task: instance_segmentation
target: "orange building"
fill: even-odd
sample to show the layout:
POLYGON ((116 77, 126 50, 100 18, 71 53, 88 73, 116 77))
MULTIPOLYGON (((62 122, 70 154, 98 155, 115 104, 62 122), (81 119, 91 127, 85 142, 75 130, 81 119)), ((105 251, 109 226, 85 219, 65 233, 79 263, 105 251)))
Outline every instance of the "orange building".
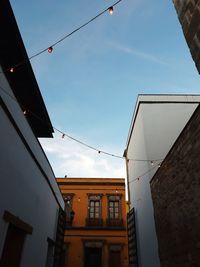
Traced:
POLYGON ((63 195, 65 201, 66 221, 67 219, 65 234, 65 262, 62 266, 71 267, 128 267, 128 243, 126 227, 126 213, 125 190, 125 179, 97 178, 57 178, 57 182, 63 195))

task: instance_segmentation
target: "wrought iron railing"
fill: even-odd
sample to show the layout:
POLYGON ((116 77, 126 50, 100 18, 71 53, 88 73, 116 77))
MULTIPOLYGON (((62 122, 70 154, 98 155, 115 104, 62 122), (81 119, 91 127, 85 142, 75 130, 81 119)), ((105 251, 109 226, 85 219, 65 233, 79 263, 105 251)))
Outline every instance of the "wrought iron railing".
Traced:
POLYGON ((114 219, 108 218, 106 221, 106 225, 109 227, 123 227, 124 226, 123 219, 114 219))
POLYGON ((86 218, 86 226, 95 227, 102 227, 103 225, 103 219, 101 218, 86 218))

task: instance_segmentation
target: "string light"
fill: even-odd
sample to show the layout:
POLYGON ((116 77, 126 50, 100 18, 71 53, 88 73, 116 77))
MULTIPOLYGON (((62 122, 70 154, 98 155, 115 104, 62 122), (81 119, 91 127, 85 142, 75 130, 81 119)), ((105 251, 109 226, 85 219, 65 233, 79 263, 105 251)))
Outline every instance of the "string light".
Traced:
POLYGON ((108 8, 108 11, 111 16, 113 13, 113 6, 112 6, 108 8))
MULTIPOLYGON (((57 128, 54 125, 53 127, 54 131, 56 131, 60 133, 63 140, 65 137, 65 136, 74 141, 92 150, 97 151, 100 155, 100 153, 113 157, 121 159, 125 159, 125 157, 124 156, 120 156, 115 154, 112 154, 108 152, 101 150, 98 149, 79 140, 69 135, 68 134, 61 131, 57 128)), ((153 161, 154 162, 160 161, 163 159, 156 159, 152 160, 146 159, 137 159, 127 158, 127 161, 140 162, 149 162, 153 161)), ((47 123, 43 121, 40 117, 31 111, 29 110, 28 112, 37 119, 41 121, 42 123, 47 124, 47 123)), ((1 90, 11 98, 13 99, 13 101, 17 102, 17 100, 4 89, 0 86, 0 90, 1 90)), ((26 111, 27 113, 27 110, 26 111)))
POLYGON ((25 111, 24 109, 23 114, 26 115, 27 113, 26 109, 25 111))
MULTIPOLYGON (((61 38, 44 49, 43 49, 29 57, 29 61, 30 60, 46 52, 47 50, 50 53, 52 53, 53 49, 53 47, 57 45, 62 42, 69 37, 89 24, 108 11, 109 11, 109 14, 113 14, 113 7, 120 3, 123 0, 118 0, 118 1, 113 4, 113 5, 108 8, 107 8, 88 21, 77 28, 73 30, 73 31, 61 38)), ((8 69, 7 70, 11 72, 14 72, 14 68, 16 68, 26 63, 26 61, 22 61, 24 62, 20 62, 13 67, 11 67, 8 69)))
POLYGON ((51 46, 46 50, 50 53, 52 53, 53 49, 53 47, 51 46))
POLYGON ((136 181, 140 181, 138 180, 143 177, 157 167, 159 168, 161 165, 161 163, 160 163, 156 165, 155 165, 151 168, 136 178, 132 180, 128 181, 129 184, 136 181))
POLYGON ((154 164, 154 162, 153 161, 150 162, 151 164, 152 167, 154 164))

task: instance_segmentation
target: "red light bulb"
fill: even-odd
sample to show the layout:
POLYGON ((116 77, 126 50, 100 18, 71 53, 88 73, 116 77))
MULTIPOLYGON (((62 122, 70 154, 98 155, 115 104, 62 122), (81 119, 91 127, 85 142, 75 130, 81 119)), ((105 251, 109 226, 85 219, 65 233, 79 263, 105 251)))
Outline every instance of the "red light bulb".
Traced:
POLYGON ((48 52, 51 53, 52 53, 53 49, 53 47, 52 46, 48 48, 48 52))

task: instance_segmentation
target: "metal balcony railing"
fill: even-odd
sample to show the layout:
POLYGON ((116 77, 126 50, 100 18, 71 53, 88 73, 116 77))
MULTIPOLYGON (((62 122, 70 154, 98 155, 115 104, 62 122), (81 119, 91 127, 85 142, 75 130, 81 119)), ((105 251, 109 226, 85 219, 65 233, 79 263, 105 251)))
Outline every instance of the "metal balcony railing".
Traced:
POLYGON ((110 218, 106 219, 106 225, 109 227, 124 227, 123 220, 124 219, 113 219, 110 218))
POLYGON ((103 225, 103 219, 101 218, 86 218, 86 226, 93 227, 102 227, 103 225))

